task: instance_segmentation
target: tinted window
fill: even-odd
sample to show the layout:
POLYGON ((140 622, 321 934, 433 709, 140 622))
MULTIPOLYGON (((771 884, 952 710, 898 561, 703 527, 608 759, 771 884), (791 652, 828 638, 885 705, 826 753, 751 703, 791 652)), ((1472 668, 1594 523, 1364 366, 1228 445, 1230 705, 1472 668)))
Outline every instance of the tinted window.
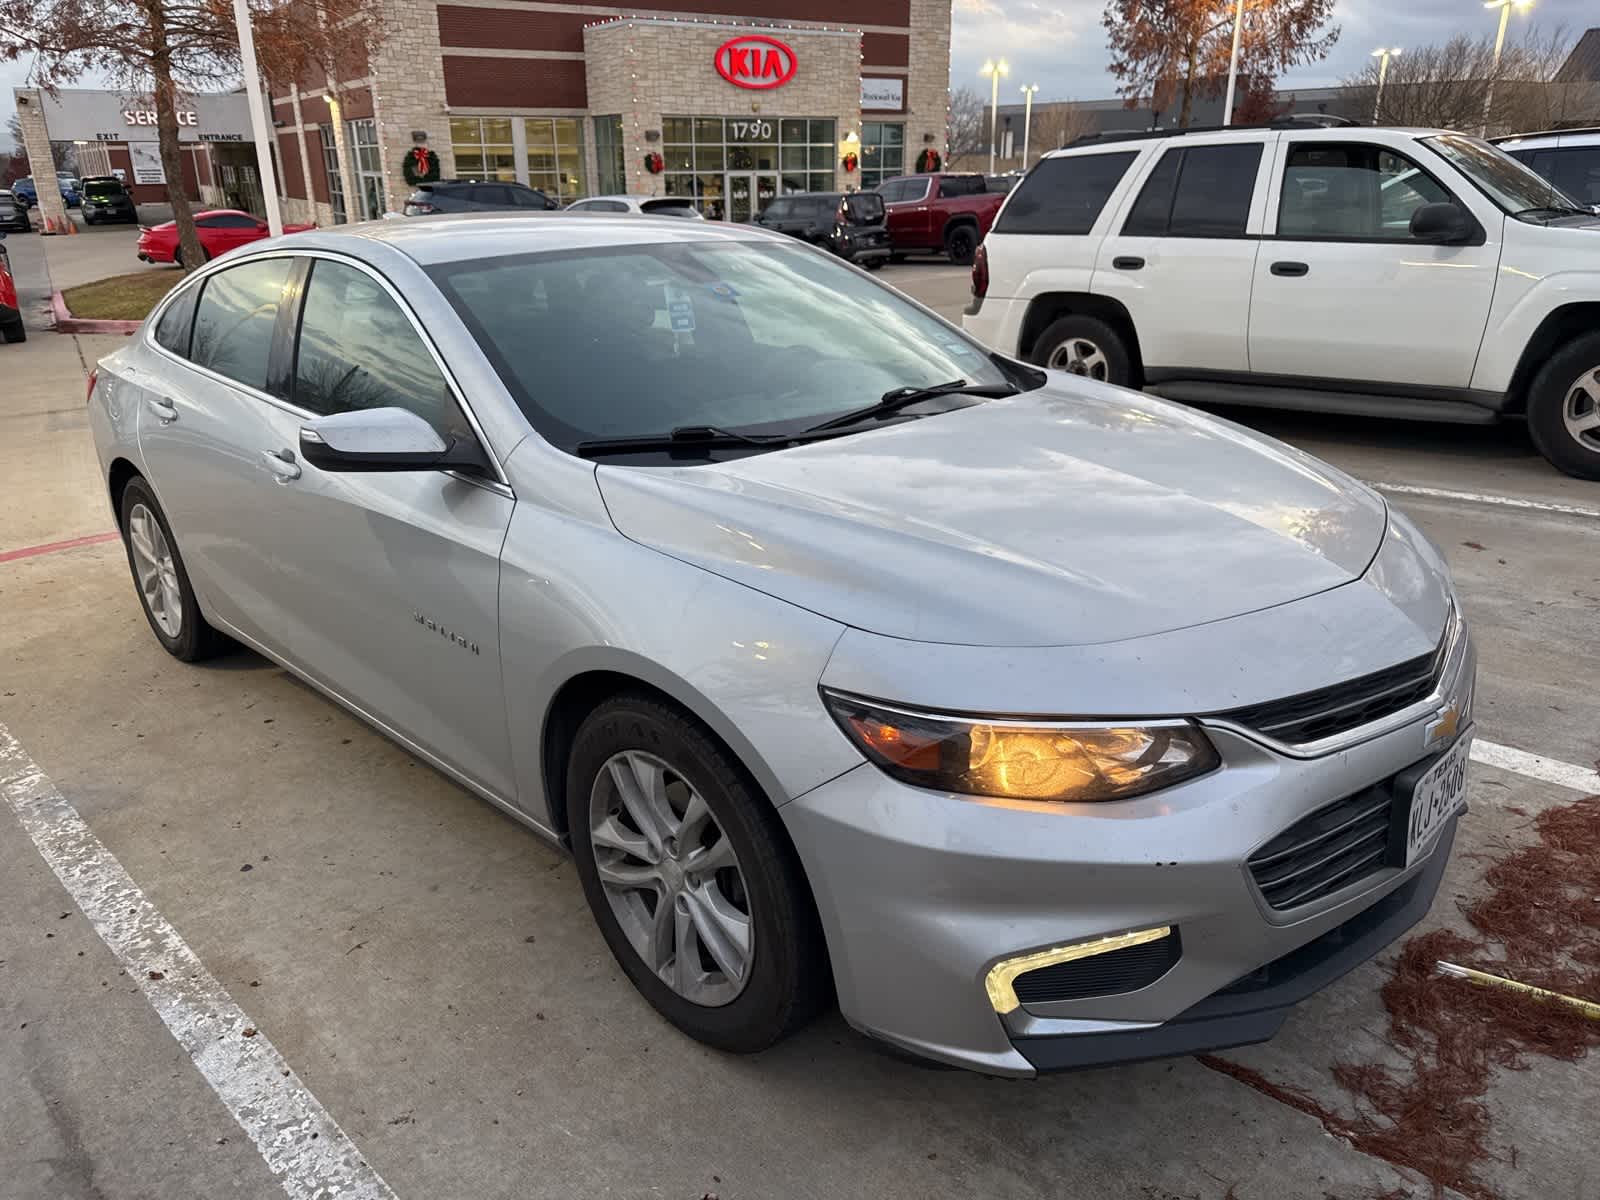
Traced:
POLYGON ((259 224, 256 219, 243 214, 223 214, 202 219, 196 222, 198 227, 219 229, 236 228, 255 228, 259 224))
POLYGON ((1167 229, 1168 236, 1219 237, 1243 237, 1254 190, 1262 148, 1259 143, 1184 148, 1167 229))
POLYGON ((885 182, 878 187, 877 191, 886 203, 897 202, 904 198, 907 190, 907 181, 898 179, 885 182))
POLYGON ((845 211, 851 224, 876 224, 884 220, 884 207, 881 197, 871 193, 860 193, 847 196, 844 200, 845 211))
POLYGON ((155 332, 155 338, 158 344, 177 355, 188 357, 190 350, 189 342, 192 318, 199 289, 190 287, 180 293, 163 313, 155 332))
POLYGON ((478 185, 464 190, 463 199, 475 203, 489 205, 499 205, 504 206, 512 203, 509 189, 503 186, 493 185, 478 185))
POLYGON ((995 227, 999 233, 1087 235, 1111 193, 1137 155, 1134 151, 1049 158, 1040 161, 1014 190, 995 227))
POLYGON ((112 198, 123 194, 124 190, 119 182, 113 180, 94 180, 85 182, 83 186, 83 194, 90 197, 105 198, 112 198))
POLYGON ((533 189, 517 187, 508 187, 503 190, 507 193, 509 202, 517 206, 544 209, 548 206, 544 194, 533 189))
POLYGON ((628 211, 628 205, 622 201, 606 200, 597 200, 571 206, 574 210, 585 211, 615 213, 623 213, 628 211))
POLYGON ((979 194, 985 192, 985 179, 981 176, 944 176, 940 183, 940 197, 955 197, 979 194))
POLYGON ((1424 204, 1451 200, 1449 193, 1410 159, 1382 146, 1353 143, 1306 143, 1291 146, 1286 160, 1277 227, 1280 236, 1314 238, 1349 238, 1367 240, 1409 240, 1411 215, 1424 204))
POLYGON ((282 294, 290 273, 291 258, 262 259, 220 272, 206 280, 196 311, 190 357, 196 363, 258 390, 266 390, 267 367, 282 294))
POLYGON ((781 198, 772 200, 763 211, 762 216, 769 219, 786 219, 796 211, 797 202, 791 199, 781 198))
MULTIPOLYGON (((1548 175, 1559 189, 1582 204, 1600 205, 1600 146, 1562 148, 1549 152, 1550 160, 1548 175)), ((1535 165, 1542 175, 1546 173, 1544 164, 1540 162, 1535 165)))
POLYGON ((1122 229, 1123 234, 1129 236, 1163 236, 1166 232, 1171 211, 1174 188, 1177 179, 1183 152, 1177 148, 1165 151, 1146 180, 1122 229))
POLYGON ((399 406, 418 414, 446 436, 468 433, 439 370, 408 317, 378 282, 363 272, 327 259, 314 264, 306 292, 297 347, 292 400, 298 406, 322 415, 358 409, 399 406))

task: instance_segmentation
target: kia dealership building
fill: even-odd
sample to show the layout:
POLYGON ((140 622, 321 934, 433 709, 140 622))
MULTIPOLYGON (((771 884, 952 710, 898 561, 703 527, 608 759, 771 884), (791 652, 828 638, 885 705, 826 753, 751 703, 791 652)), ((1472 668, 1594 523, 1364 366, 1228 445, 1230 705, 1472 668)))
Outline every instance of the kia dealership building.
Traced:
POLYGON ((588 195, 627 192, 691 197, 712 218, 748 220, 768 198, 785 192, 861 188, 914 168, 924 149, 944 156, 947 140, 950 0, 728 0, 725 5, 698 0, 627 9, 534 0, 386 0, 386 41, 370 62, 353 64, 342 80, 304 78, 271 98, 286 219, 332 224, 400 210, 411 190, 405 172, 436 157, 442 178, 502 179, 537 186, 563 203, 588 195))

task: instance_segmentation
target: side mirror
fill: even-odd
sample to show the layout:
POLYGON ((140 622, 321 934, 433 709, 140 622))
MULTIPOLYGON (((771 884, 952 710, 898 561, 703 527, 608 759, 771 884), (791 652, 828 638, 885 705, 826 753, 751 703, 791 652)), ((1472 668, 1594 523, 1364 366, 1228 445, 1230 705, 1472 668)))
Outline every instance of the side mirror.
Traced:
POLYGON ((1449 202, 1436 202, 1422 205, 1414 211, 1409 224, 1410 235, 1416 240, 1437 244, 1457 244, 1471 241, 1476 233, 1476 225, 1469 213, 1457 204, 1449 202))
POLYGON ((299 433, 300 451, 305 461, 324 470, 340 472, 445 470, 485 471, 489 464, 481 447, 473 440, 452 439, 448 441, 416 413, 395 407, 340 412, 304 423, 299 433))

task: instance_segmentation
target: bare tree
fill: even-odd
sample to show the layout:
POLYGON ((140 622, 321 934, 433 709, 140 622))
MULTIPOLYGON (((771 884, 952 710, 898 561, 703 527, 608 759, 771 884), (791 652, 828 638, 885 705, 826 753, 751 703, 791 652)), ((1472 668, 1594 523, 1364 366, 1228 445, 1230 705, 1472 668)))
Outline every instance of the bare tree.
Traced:
POLYGON ((1029 133, 1030 155, 1034 157, 1046 151, 1061 147, 1096 130, 1097 124, 1089 111, 1071 101, 1047 103, 1035 106, 1029 133))
POLYGON ((952 159, 988 151, 989 111, 988 104, 977 91, 968 86, 952 90, 950 97, 949 155, 952 159))
MULTIPOLYGON (((1380 121, 1389 124, 1474 130, 1483 122, 1484 101, 1492 79, 1494 90, 1488 125, 1491 134, 1552 128, 1588 117, 1600 120, 1600 88, 1587 82, 1557 83, 1553 80, 1570 51, 1573 39, 1563 28, 1547 32, 1531 30, 1525 38, 1505 46, 1496 72, 1492 37, 1457 36, 1444 43, 1409 49, 1391 60, 1381 97, 1380 121)), ((1377 62, 1369 63, 1364 71, 1345 80, 1343 85, 1358 92, 1364 112, 1370 113, 1377 96, 1377 62)))

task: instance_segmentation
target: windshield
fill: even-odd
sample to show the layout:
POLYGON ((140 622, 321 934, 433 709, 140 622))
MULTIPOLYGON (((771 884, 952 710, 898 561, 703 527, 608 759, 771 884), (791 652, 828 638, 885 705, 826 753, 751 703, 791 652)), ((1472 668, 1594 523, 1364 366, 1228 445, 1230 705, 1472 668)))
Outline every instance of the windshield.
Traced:
POLYGON ((436 266, 429 272, 474 334, 534 427, 549 441, 571 452, 583 441, 662 434, 681 426, 708 426, 750 434, 799 432, 834 416, 873 404, 892 389, 927 387, 959 380, 1001 388, 1010 382, 975 342, 889 289, 810 249, 747 242, 635 245, 475 260, 436 266))
POLYGON ((89 181, 84 186, 85 193, 90 196, 113 196, 120 195, 123 190, 121 184, 114 180, 89 181))
POLYGON ((1577 204, 1554 185, 1496 147, 1479 139, 1455 133, 1450 133, 1424 139, 1427 144, 1461 171, 1481 191, 1498 206, 1514 216, 1554 208, 1578 210, 1577 204))

